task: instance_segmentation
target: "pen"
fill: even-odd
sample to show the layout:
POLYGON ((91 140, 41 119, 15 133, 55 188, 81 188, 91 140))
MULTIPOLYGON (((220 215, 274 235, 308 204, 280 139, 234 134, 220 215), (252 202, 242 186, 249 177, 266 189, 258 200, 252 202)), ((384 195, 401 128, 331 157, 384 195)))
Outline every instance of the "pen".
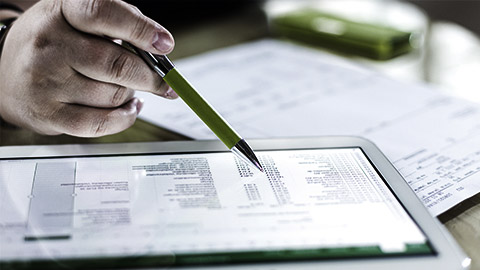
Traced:
POLYGON ((134 51, 162 78, 216 135, 236 156, 245 162, 254 166, 263 172, 263 168, 260 163, 254 152, 248 144, 223 118, 195 89, 178 71, 170 60, 166 55, 155 55, 137 48, 131 44, 123 42, 134 51))

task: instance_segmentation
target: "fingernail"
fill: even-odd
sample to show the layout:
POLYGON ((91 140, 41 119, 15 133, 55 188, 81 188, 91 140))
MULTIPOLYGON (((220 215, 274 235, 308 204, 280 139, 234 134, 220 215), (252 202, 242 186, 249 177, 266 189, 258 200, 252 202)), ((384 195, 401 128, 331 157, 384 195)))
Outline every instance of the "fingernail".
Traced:
POLYGON ((169 88, 167 92, 164 95, 165 98, 170 99, 174 99, 178 98, 178 94, 171 88, 169 88))
POLYGON ((144 104, 144 99, 140 98, 139 98, 137 103, 136 105, 137 115, 139 115, 139 114, 143 108, 144 104))
POLYGON ((167 53, 171 51, 173 49, 174 43, 172 36, 167 33, 160 31, 156 33, 153 43, 153 45, 156 49, 162 53, 167 53))

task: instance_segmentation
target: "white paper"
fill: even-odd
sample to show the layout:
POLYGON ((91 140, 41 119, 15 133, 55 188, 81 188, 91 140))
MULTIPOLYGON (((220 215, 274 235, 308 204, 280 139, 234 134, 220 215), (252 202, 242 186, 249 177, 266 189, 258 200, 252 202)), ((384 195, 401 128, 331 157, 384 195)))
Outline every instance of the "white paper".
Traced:
POLYGON ((0 260, 7 260, 123 256, 154 254, 184 254, 253 251, 305 250, 377 247, 383 254, 408 252, 409 245, 427 246, 427 239, 385 184, 359 148, 270 151, 262 151, 257 153, 265 169, 265 174, 252 169, 227 152, 220 153, 101 157, 76 157, 45 159, 0 160, 0 242, 7 246, 0 254, 0 260))
MULTIPOLYGON (((328 135, 356 135, 365 137, 377 144, 402 174, 433 215, 439 215, 463 200, 480 192, 480 105, 449 96, 425 86, 401 83, 336 57, 285 42, 270 40, 262 40, 204 54, 177 62, 177 67, 186 77, 244 138, 261 138, 328 135)), ((147 101, 140 118, 196 139, 214 139, 214 135, 181 100, 169 101, 144 93, 137 94, 147 101)))

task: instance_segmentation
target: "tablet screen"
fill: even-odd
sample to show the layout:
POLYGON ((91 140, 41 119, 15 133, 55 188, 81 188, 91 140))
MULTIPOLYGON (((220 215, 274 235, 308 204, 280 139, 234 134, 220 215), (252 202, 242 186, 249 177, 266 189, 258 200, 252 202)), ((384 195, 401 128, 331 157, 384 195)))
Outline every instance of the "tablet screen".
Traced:
POLYGON ((86 260, 117 258, 150 258, 157 264, 171 264, 180 265, 291 260, 312 260, 353 257, 430 255, 434 253, 426 237, 395 196, 360 148, 328 148, 324 149, 260 151, 256 152, 266 172, 261 172, 243 163, 229 152, 40 158, 0 160, 0 225, 1 261, 86 260))

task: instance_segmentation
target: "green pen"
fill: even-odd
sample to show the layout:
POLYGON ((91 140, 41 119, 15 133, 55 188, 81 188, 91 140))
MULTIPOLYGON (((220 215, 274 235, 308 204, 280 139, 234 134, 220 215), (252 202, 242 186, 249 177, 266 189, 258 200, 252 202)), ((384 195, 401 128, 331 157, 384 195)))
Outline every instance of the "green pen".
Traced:
POLYGON ((248 144, 223 118, 195 89, 178 71, 166 55, 155 55, 137 48, 128 43, 126 45, 135 51, 156 73, 160 75, 163 79, 216 135, 235 155, 248 164, 252 165, 263 172, 263 168, 260 163, 254 152, 248 144))

